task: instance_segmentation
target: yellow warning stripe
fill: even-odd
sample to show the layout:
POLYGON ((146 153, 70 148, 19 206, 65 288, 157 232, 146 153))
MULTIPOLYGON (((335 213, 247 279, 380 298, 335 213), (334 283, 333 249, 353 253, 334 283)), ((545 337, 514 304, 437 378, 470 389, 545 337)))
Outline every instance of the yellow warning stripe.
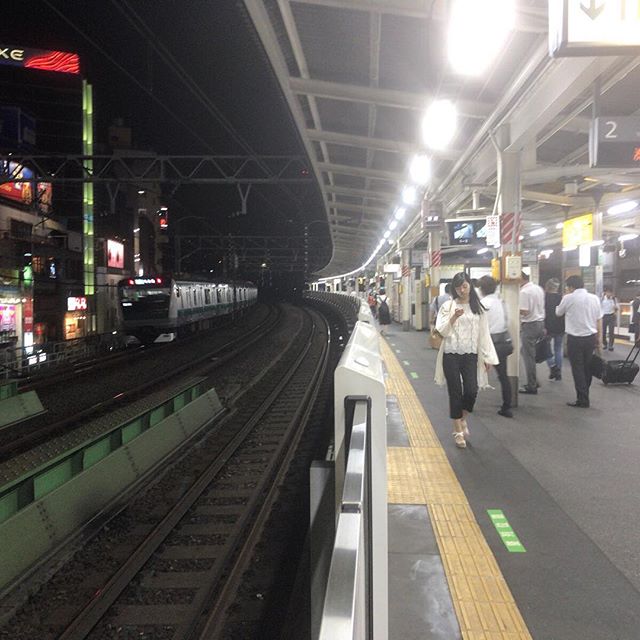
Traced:
POLYGON ((386 382, 387 393, 397 397, 408 433, 411 447, 389 447, 387 453, 388 475, 388 502, 401 504, 425 504, 429 512, 463 638, 467 640, 532 640, 529 632, 505 580, 487 543, 426 413, 395 355, 385 341, 381 339, 381 349, 388 375, 386 382))

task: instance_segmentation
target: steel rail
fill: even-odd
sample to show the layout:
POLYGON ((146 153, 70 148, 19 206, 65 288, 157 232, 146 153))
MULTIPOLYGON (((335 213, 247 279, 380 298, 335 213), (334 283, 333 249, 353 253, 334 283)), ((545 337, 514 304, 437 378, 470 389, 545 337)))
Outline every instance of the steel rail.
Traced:
MULTIPOLYGON (((313 341, 307 339, 293 366, 289 368, 276 387, 260 405, 250 418, 173 507, 100 591, 96 596, 76 617, 57 640, 84 640, 91 632, 180 521, 189 511, 209 486, 287 387, 291 379, 306 358, 313 341)), ((242 530, 242 526, 251 515, 251 510, 247 510, 244 517, 234 527, 226 553, 222 552, 208 573, 210 582, 219 580, 228 562, 228 556, 234 552, 236 535, 242 530)), ((259 486, 254 493, 253 502, 261 498, 262 492, 259 486)), ((199 597, 198 606, 206 604, 203 599, 199 597)), ((260 380, 263 376, 257 376, 256 381, 260 380)))
MULTIPOLYGON (((6 460, 12 455, 25 451, 31 446, 35 446, 44 436, 48 436, 61 432, 83 420, 96 417, 105 413, 108 409, 125 404, 151 390, 157 390, 168 382, 168 375, 165 371, 161 376, 145 382, 136 387, 126 390, 68 417, 45 426, 28 434, 18 435, 9 442, 0 445, 0 461, 6 460)), ((170 376, 175 377, 187 371, 191 371, 196 366, 215 358, 215 362, 209 364, 208 369, 219 367, 246 350, 261 339, 276 325, 280 317, 280 312, 269 315, 264 322, 247 333, 232 340, 220 347, 172 371, 170 376), (227 351, 239 344, 239 348, 227 351)))

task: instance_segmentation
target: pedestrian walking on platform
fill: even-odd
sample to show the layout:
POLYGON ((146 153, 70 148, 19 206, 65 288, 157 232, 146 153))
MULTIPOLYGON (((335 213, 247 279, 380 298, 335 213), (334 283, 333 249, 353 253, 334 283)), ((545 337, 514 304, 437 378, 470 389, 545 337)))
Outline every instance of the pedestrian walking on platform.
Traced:
POLYGON ((549 379, 560 381, 562 377, 563 349, 563 342, 565 330, 565 326, 564 317, 560 317, 556 315, 555 310, 562 298, 562 294, 559 292, 560 284, 559 280, 555 278, 550 278, 545 285, 545 318, 544 322, 546 334, 550 338, 551 356, 546 360, 550 370, 549 379))
POLYGON ((503 302, 496 293, 497 283, 495 279, 489 276, 483 276, 479 281, 479 286, 482 296, 481 302, 486 311, 490 335, 499 360, 495 367, 496 372, 500 383, 502 395, 502 405, 498 414, 504 417, 512 418, 512 388, 507 373, 507 359, 514 351, 512 340, 509 332, 506 312, 503 302))
POLYGON ((391 319, 390 310, 388 304, 388 298, 385 292, 385 289, 380 289, 379 295, 377 296, 378 310, 378 320, 380 327, 380 331, 381 335, 385 335, 385 328, 391 324, 391 319))
POLYGON ((454 428, 453 436, 457 447, 466 449, 466 438, 470 437, 466 418, 473 410, 479 388, 487 388, 488 384, 487 372, 491 365, 497 365, 499 361, 490 335, 487 314, 471 283, 467 274, 460 272, 455 275, 452 282, 452 300, 444 303, 440 308, 436 322, 436 330, 443 338, 436 361, 435 382, 441 386, 446 383, 449 397, 450 413, 454 428))
POLYGON ((525 369, 527 381, 525 385, 519 389, 519 393, 532 394, 537 394, 538 385, 536 371, 536 344, 538 340, 544 337, 544 321, 545 317, 544 298, 544 292, 541 287, 531 282, 528 274, 522 271, 519 301, 521 328, 521 353, 525 369))
POLYGON ((605 286, 601 300, 602 320, 602 341, 603 349, 614 350, 615 328, 618 309, 618 303, 611 287, 605 286))
POLYGON ((577 397, 576 401, 567 403, 570 407, 588 408, 590 404, 589 391, 592 379, 591 368, 591 361, 595 349, 601 356, 602 332, 602 312, 599 298, 585 289, 582 277, 575 275, 567 278, 566 283, 567 294, 563 298, 556 310, 558 316, 565 316, 565 324, 567 335, 567 349, 572 371, 577 397))

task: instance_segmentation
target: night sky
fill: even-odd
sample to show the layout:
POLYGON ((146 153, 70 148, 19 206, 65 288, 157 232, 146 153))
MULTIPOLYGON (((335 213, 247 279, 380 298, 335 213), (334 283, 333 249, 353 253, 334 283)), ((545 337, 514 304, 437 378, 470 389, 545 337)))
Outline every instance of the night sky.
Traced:
MULTIPOLYGON (((108 126, 118 117, 133 129, 134 147, 163 154, 304 154, 303 148, 283 97, 242 3, 235 0, 103 0, 36 0, 26 3, 13 3, 4 10, 0 28, 1 44, 79 52, 83 73, 93 85, 96 111, 96 142, 106 143, 108 126)), ((222 232, 240 234, 302 233, 302 222, 325 217, 318 188, 312 183, 306 186, 289 187, 295 198, 274 186, 253 187, 248 204, 248 216, 231 218, 230 213, 239 209, 239 199, 234 186, 180 186, 169 203, 174 217, 187 214, 205 216, 222 232)), ((0 67, 0 89, 25 77, 25 71, 0 67)), ((64 137, 39 138, 39 147, 51 150, 64 146, 64 137)), ((30 110, 42 109, 39 119, 52 111, 45 104, 30 110)))

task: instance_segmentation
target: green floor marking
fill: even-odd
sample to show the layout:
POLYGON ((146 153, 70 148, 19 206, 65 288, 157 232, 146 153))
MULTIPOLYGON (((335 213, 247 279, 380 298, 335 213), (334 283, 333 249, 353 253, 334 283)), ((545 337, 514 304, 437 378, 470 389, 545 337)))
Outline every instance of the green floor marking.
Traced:
POLYGON ((489 509, 487 512, 496 529, 508 551, 514 553, 525 553, 526 550, 513 530, 502 510, 494 509, 489 509))
POLYGON ((418 375, 416 372, 410 372, 411 377, 414 379, 418 379, 419 376, 418 375))

